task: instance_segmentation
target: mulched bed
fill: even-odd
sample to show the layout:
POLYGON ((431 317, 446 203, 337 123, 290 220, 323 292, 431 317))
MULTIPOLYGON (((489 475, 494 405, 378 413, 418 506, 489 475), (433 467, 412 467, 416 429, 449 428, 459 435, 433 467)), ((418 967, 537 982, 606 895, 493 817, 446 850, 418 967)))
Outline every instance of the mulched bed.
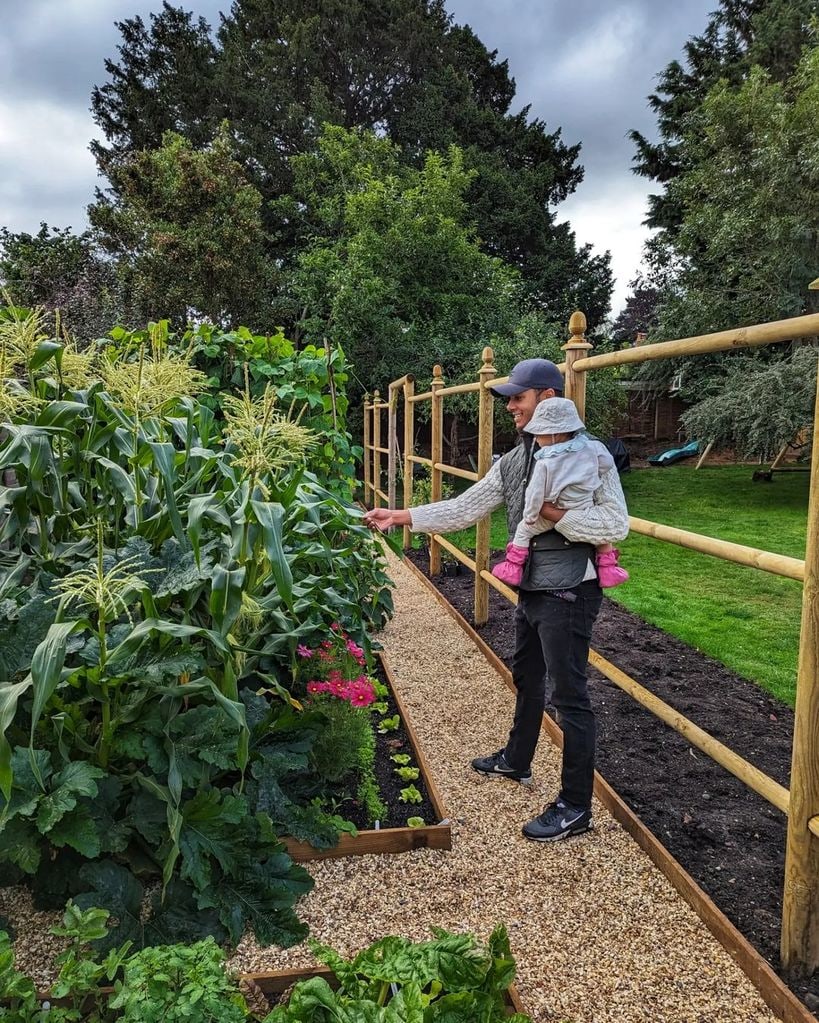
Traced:
MULTIPOLYGON (((597 769, 769 963, 778 970, 787 818, 591 668, 590 692, 598 723, 597 769)), ((593 634, 593 648, 651 691, 783 785, 789 784, 793 724, 793 710, 724 666, 651 625, 606 598, 593 634)), ((514 645, 514 608, 498 593, 490 589, 490 621, 476 631, 509 666, 514 645)), ((472 623, 473 573, 464 570, 459 574, 438 576, 434 581, 440 592, 472 623)), ((815 1013, 819 1005, 819 973, 807 981, 791 982, 790 987, 815 1013)), ((424 552, 415 550, 407 555, 428 576, 428 560, 424 552)))
MULTIPOLYGON (((406 827, 409 817, 421 817, 427 825, 440 823, 430 798, 422 774, 414 781, 403 781, 395 773, 396 764, 389 758, 393 755, 404 753, 412 757, 410 767, 420 767, 401 720, 398 729, 382 734, 378 732, 378 723, 383 716, 389 718, 399 713, 391 691, 382 700, 389 706, 386 715, 373 714, 372 720, 375 737, 375 749, 374 772, 380 795, 388 810, 386 818, 379 821, 380 828, 406 827), (423 803, 404 803, 399 799, 401 789, 413 784, 423 796, 423 803)), ((368 820, 365 807, 353 796, 338 805, 335 812, 352 822, 360 830, 371 830, 375 825, 368 820)), ((380 662, 376 662, 375 674, 379 681, 390 689, 388 680, 380 662)))

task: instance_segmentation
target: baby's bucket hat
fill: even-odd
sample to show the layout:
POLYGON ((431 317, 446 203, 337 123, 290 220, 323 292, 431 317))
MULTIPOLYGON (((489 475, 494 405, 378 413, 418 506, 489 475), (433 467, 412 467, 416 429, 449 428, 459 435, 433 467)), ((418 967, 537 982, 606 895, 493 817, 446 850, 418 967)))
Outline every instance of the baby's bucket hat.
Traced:
POLYGON ((527 425, 523 428, 525 432, 536 435, 547 435, 565 433, 571 433, 586 428, 579 416, 574 402, 570 399, 555 397, 541 401, 537 406, 534 415, 527 425))

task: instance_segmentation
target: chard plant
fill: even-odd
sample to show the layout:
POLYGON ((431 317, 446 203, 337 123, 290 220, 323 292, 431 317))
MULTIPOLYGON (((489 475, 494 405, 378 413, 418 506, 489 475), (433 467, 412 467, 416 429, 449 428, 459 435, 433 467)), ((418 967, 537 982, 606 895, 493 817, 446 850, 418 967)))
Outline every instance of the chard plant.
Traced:
POLYGON ((317 959, 332 969, 339 986, 334 990, 323 977, 297 983, 287 1004, 275 1008, 264 1023, 314 1023, 316 1019, 341 1020, 357 1023, 368 1021, 415 1020, 433 1023, 532 1023, 525 1014, 508 1014, 503 995, 516 976, 506 928, 496 927, 485 948, 470 934, 453 934, 438 928, 433 928, 434 940, 414 944, 400 937, 392 936, 381 939, 347 962, 331 948, 310 941, 311 948, 317 959))

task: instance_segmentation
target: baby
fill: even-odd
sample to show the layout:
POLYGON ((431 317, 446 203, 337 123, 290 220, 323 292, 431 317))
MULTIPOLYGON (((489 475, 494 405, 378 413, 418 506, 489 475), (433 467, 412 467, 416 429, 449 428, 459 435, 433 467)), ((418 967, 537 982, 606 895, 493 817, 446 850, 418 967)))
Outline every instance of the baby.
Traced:
MULTIPOLYGON (((533 471, 525 492, 524 516, 506 550, 506 559, 492 569, 492 574, 508 584, 518 586, 521 582, 531 539, 554 525, 540 517, 540 508, 547 501, 567 510, 592 506, 594 493, 601 484, 600 474, 614 466, 613 459, 605 447, 582 432, 585 428, 572 400, 554 397, 540 402, 524 431, 535 435, 537 447, 533 471)), ((628 573, 618 565, 618 552, 610 543, 596 547, 596 565, 600 587, 612 588, 629 579, 628 573)))

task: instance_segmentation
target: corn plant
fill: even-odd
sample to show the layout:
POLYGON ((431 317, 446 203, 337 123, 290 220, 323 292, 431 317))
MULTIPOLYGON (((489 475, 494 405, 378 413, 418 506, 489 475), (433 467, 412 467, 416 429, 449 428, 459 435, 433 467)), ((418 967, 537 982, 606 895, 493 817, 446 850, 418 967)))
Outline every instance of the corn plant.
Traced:
MULTIPOLYGON (((185 352, 169 352, 161 323, 117 352, 80 364, 69 341, 45 337, 18 311, 12 325, 27 340, 7 346, 8 394, 20 389, 32 398, 0 406, 0 745, 0 859, 9 870, 31 875, 42 903, 62 904, 69 894, 105 907, 127 927, 139 918, 142 887, 127 866, 133 861, 162 875, 162 897, 152 905, 151 932, 172 939, 173 921, 190 931, 238 940, 247 926, 264 942, 291 943, 305 934, 291 907, 312 882, 277 844, 282 834, 333 845, 340 822, 320 810, 323 782, 311 768, 310 749, 324 723, 320 713, 303 707, 294 688, 296 649, 339 619, 368 651, 367 626, 381 623, 390 610, 386 576, 373 541, 356 512, 307 467, 317 438, 269 389, 253 395, 248 373, 244 394, 225 402, 224 418, 194 394, 203 385, 185 352)), ((126 938, 143 941, 146 928, 134 926, 126 938)))

